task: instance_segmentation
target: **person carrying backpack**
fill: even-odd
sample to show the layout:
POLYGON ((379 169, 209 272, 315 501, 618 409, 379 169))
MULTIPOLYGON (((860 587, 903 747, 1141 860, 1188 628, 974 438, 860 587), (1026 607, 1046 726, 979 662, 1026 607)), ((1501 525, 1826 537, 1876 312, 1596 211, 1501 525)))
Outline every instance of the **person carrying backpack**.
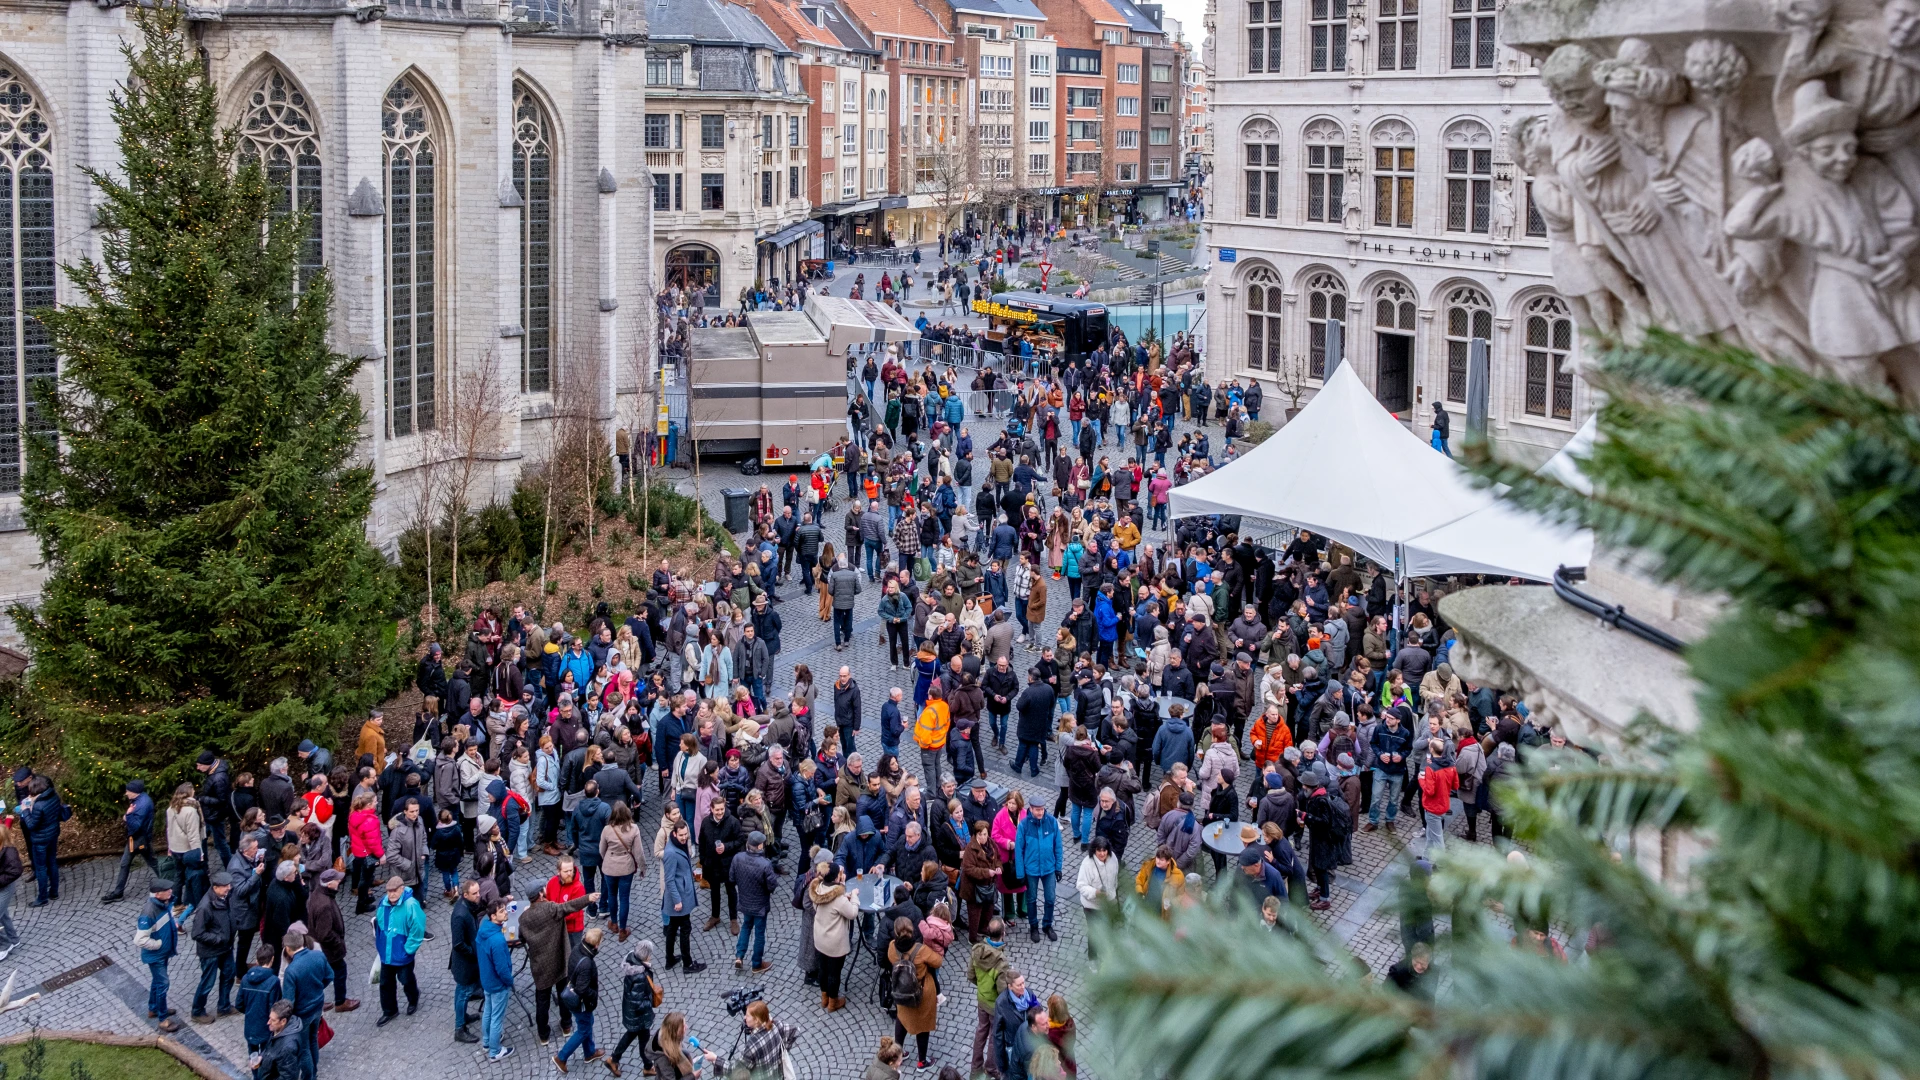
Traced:
POLYGON ((901 918, 895 921, 887 955, 889 964, 888 983, 895 1009, 895 1040, 904 1047, 908 1033, 914 1036, 917 1052, 917 1069, 929 1069, 928 1050, 930 1035, 938 1026, 938 1007, 943 997, 939 992, 934 973, 943 964, 943 954, 916 941, 912 921, 901 918))

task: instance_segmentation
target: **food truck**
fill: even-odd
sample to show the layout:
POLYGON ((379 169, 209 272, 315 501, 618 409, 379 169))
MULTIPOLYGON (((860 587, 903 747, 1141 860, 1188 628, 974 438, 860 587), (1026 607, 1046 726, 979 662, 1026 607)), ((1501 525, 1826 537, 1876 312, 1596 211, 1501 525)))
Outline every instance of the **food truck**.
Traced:
POLYGON ((832 451, 847 435, 848 355, 852 352, 912 341, 920 335, 905 319, 881 303, 812 294, 803 311, 757 311, 749 314, 744 328, 700 327, 689 330, 690 388, 688 425, 703 457, 745 457, 742 471, 803 466, 832 451))
POLYGON ((1108 311, 1104 304, 1034 292, 1011 291, 973 302, 972 311, 988 318, 987 349, 1005 354, 1018 354, 1020 340, 1031 341, 1035 358, 1049 363, 1080 362, 1106 342, 1108 333, 1108 311))

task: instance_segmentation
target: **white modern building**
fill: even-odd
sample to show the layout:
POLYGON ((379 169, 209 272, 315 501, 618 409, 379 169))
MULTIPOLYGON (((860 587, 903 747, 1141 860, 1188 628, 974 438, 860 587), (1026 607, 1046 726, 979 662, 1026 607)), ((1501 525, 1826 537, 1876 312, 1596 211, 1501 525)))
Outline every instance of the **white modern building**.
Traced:
POLYGON ((1464 419, 1472 339, 1485 338, 1489 349, 1489 434, 1519 460, 1543 460, 1570 437, 1590 409, 1589 390, 1575 375, 1581 344, 1568 304, 1553 288, 1545 228, 1508 144, 1517 121, 1548 109, 1547 96, 1528 57, 1498 45, 1499 0, 1222 0, 1214 14, 1210 71, 1212 178, 1206 207, 1212 262, 1207 292, 1208 364, 1212 378, 1262 379, 1271 411, 1284 416, 1286 382, 1305 381, 1308 398, 1326 369, 1329 323, 1341 323, 1345 356, 1385 405, 1426 436, 1434 402, 1445 402, 1456 426, 1464 419))
MULTIPOLYGON (((645 10, 640 0, 502 0, 398 0, 334 3, 317 0, 215 0, 189 8, 189 31, 219 92, 223 120, 239 129, 242 154, 257 156, 287 201, 313 213, 303 262, 330 267, 336 291, 332 344, 361 363, 356 386, 366 405, 363 451, 379 487, 369 532, 385 548, 417 520, 415 489, 424 462, 449 451, 434 436, 487 375, 499 393, 489 468, 471 494, 476 503, 505 497, 524 462, 542 460, 560 400, 611 427, 637 420, 649 327, 650 181, 643 152, 645 10)), ((0 597, 31 598, 42 582, 37 541, 21 525, 18 492, 32 385, 56 377, 56 358, 32 309, 79 299, 56 266, 101 253, 92 210, 99 199, 82 170, 114 171, 119 157, 108 94, 128 76, 122 46, 137 36, 126 6, 113 0, 0 0, 0 259, 9 268, 0 277, 0 597)))

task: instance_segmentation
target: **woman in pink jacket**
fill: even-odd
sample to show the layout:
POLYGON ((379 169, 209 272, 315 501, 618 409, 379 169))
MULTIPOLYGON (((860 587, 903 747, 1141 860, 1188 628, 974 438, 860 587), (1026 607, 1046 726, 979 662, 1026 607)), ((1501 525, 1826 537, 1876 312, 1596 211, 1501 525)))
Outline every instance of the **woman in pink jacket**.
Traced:
POLYGON ((348 820, 348 829, 354 886, 357 900, 356 913, 363 914, 373 910, 370 894, 375 868, 384 857, 380 821, 373 794, 363 793, 354 797, 348 820))
POLYGON ((1009 922, 1025 918, 1026 888, 1025 880, 1012 870, 1011 856, 1019 822, 1025 811, 1025 799, 1018 789, 1010 789, 1002 807, 993 819, 990 837, 997 848, 1001 864, 1001 876, 997 887, 1002 899, 1003 917, 1009 922))

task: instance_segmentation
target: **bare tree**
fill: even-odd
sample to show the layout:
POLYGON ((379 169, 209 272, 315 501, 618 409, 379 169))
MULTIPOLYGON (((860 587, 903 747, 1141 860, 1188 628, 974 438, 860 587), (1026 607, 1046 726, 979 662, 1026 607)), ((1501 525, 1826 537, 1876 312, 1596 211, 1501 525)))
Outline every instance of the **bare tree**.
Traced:
POLYGON ((495 351, 473 368, 457 373, 450 400, 440 413, 440 422, 426 441, 425 452, 443 475, 444 498, 450 523, 451 562, 450 576, 453 593, 458 593, 461 532, 476 480, 498 454, 505 441, 504 424, 510 405, 500 356, 495 351))
POLYGON ((435 583, 433 562, 434 532, 438 509, 442 502, 444 482, 440 460, 433 453, 425 453, 412 472, 415 485, 414 514, 416 527, 421 531, 424 547, 426 598, 426 629, 432 635, 437 627, 437 607, 434 590, 435 583))
POLYGON ((1279 365, 1274 374, 1280 393, 1290 399, 1293 411, 1300 409, 1301 399, 1309 388, 1309 373, 1308 358, 1304 355, 1288 355, 1280 358, 1279 365))
POLYGON ((975 203, 981 193, 982 153, 980 141, 957 131, 950 132, 945 140, 911 147, 909 152, 915 168, 915 190, 931 196, 937 209, 941 235, 952 231, 964 209, 975 203))

